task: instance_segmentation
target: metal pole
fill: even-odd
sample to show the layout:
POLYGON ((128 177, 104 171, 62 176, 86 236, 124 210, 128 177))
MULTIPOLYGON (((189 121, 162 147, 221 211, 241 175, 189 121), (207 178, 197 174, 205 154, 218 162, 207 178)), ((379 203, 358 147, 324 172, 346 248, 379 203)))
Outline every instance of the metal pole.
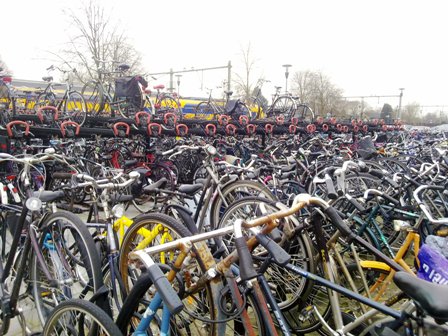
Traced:
POLYGON ((227 87, 227 91, 231 92, 231 69, 232 67, 230 59, 228 62, 228 67, 227 65, 228 71, 227 87))
POLYGON ((400 92, 399 99, 398 116, 398 119, 401 119, 401 110, 402 102, 403 92, 404 88, 399 88, 400 92))
POLYGON ((170 93, 172 93, 174 89, 174 78, 173 80, 174 74, 172 67, 170 70, 170 76, 169 89, 168 89, 170 93))
POLYGON ((289 70, 288 72, 289 67, 293 66, 289 64, 285 64, 285 65, 282 66, 285 67, 285 82, 286 80, 285 87, 285 91, 287 94, 288 90, 288 84, 289 70))

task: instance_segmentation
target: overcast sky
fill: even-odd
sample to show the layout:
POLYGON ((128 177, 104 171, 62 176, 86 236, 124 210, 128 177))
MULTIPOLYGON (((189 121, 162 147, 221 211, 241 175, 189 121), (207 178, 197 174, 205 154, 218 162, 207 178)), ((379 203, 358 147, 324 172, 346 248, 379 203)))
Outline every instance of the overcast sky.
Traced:
MULTIPOLYGON (((303 70, 319 70, 328 75, 337 86, 344 90, 344 96, 373 95, 399 95, 399 88, 404 88, 403 105, 414 102, 424 105, 447 105, 444 110, 448 113, 448 1, 357 1, 329 0, 290 1, 238 0, 217 1, 109 0, 104 2, 120 20, 136 47, 142 54, 145 67, 151 72, 219 66, 226 65, 230 59, 236 71, 241 61, 241 49, 250 42, 257 62, 257 74, 261 74, 274 85, 284 86, 285 81, 283 64, 292 64, 291 72, 303 70)), ((64 0, 14 1, 2 0, 2 25, 0 55, 13 71, 16 78, 39 79, 46 74, 45 70, 51 63, 49 51, 57 52, 67 39, 67 18, 62 15, 63 7, 80 7, 80 2, 64 0)), ((181 95, 198 95, 200 87, 216 87, 226 76, 225 70, 217 70, 213 72, 185 74, 181 79, 181 95)), ((365 100, 373 107, 388 102, 393 106, 398 105, 398 98, 365 100)), ((168 77, 160 77, 158 81, 168 85, 168 77)), ((267 86, 263 91, 268 95, 273 88, 267 86)))

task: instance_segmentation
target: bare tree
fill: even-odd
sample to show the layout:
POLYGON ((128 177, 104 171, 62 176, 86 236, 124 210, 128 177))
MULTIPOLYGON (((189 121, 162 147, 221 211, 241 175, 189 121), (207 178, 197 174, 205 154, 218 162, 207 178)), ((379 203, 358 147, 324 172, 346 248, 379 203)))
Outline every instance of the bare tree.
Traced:
POLYGON ((13 74, 1 57, 0 55, 0 74, 9 75, 13 74))
POLYGON ((241 54, 243 66, 243 70, 242 74, 235 73, 236 80, 235 78, 234 82, 238 95, 242 96, 244 100, 248 101, 250 97, 254 95, 254 90, 259 89, 261 80, 262 82, 263 80, 261 77, 255 78, 254 71, 256 67, 257 60, 254 58, 252 48, 250 43, 248 43, 245 48, 241 47, 241 54))
POLYGON ((410 124, 415 125, 421 122, 420 113, 421 107, 420 109, 420 104, 416 102, 412 102, 414 103, 407 104, 403 109, 401 115, 403 122, 410 124))
POLYGON ((328 113, 333 115, 338 113, 341 108, 342 90, 332 83, 328 76, 319 71, 313 71, 307 70, 294 73, 292 81, 292 91, 300 97, 301 101, 308 104, 313 108, 316 115, 326 116, 328 113))
POLYGON ((141 56, 130 43, 129 40, 120 24, 112 19, 110 13, 103 7, 93 0, 86 1, 79 11, 69 10, 64 13, 69 19, 71 26, 67 47, 58 54, 61 62, 76 68, 78 72, 79 79, 84 82, 91 78, 97 78, 101 77, 100 70, 113 72, 118 64, 123 63, 130 65, 130 73, 142 72, 141 60, 141 56))

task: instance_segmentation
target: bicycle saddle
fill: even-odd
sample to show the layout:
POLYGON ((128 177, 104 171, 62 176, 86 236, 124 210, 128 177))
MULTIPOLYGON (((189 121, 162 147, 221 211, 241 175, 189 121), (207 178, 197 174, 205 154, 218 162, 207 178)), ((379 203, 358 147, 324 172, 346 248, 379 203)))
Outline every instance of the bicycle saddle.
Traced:
POLYGON ((162 84, 158 85, 157 85, 153 87, 155 90, 160 90, 158 89, 162 90, 166 87, 162 84))
POLYGON ((418 278, 406 272, 397 272, 394 277, 395 284, 408 296, 419 304, 422 309, 434 318, 437 323, 442 324, 448 322, 448 286, 432 283, 418 278))
POLYGON ((197 193, 197 192, 203 188, 203 185, 199 183, 195 184, 183 184, 178 187, 178 191, 187 195, 192 196, 197 193))
POLYGON ((47 77, 42 77, 42 80, 48 82, 49 82, 53 81, 53 77, 51 76, 45 76, 47 77))

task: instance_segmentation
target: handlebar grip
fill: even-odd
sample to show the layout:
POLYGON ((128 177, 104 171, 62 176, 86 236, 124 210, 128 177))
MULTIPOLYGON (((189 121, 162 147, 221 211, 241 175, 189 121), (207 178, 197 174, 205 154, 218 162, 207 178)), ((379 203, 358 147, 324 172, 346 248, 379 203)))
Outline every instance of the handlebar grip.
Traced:
POLYGON ((383 197, 385 199, 386 199, 392 203, 394 203, 396 205, 400 205, 400 202, 394 198, 385 193, 384 193, 380 196, 383 197))
POLYGON ((159 293, 162 298, 163 302, 172 314, 177 314, 183 310, 183 304, 177 293, 174 289, 171 284, 165 276, 160 268, 157 264, 153 264, 147 269, 149 276, 153 282, 159 293))
POLYGON ((239 237, 234 239, 237 252, 239 258, 240 276, 243 281, 249 280, 256 277, 257 273, 254 267, 253 263, 252 256, 247 246, 246 242, 245 237, 239 237))
POLYGON ((370 168, 369 173, 375 177, 382 179, 384 177, 384 173, 380 170, 375 169, 371 169, 370 168))
POLYGON ((339 215, 336 209, 332 207, 328 207, 324 212, 340 232, 342 236, 351 239, 352 239, 357 236, 356 235, 346 224, 339 215))
POLYGON ((326 186, 327 188, 327 192, 328 198, 332 200, 337 199, 338 196, 335 189, 333 182, 331 178, 328 174, 326 174, 324 179, 325 179, 326 186))
POLYGON ((357 210, 362 213, 363 212, 366 210, 362 204, 357 201, 357 200, 352 197, 347 197, 347 199, 356 209, 357 210))
POLYGON ((271 239, 267 236, 263 234, 257 234, 256 237, 257 241, 269 252, 271 256, 275 261, 275 262, 281 266, 284 266, 289 263, 290 259, 291 259, 291 255, 288 253, 279 245, 273 240, 271 239))

